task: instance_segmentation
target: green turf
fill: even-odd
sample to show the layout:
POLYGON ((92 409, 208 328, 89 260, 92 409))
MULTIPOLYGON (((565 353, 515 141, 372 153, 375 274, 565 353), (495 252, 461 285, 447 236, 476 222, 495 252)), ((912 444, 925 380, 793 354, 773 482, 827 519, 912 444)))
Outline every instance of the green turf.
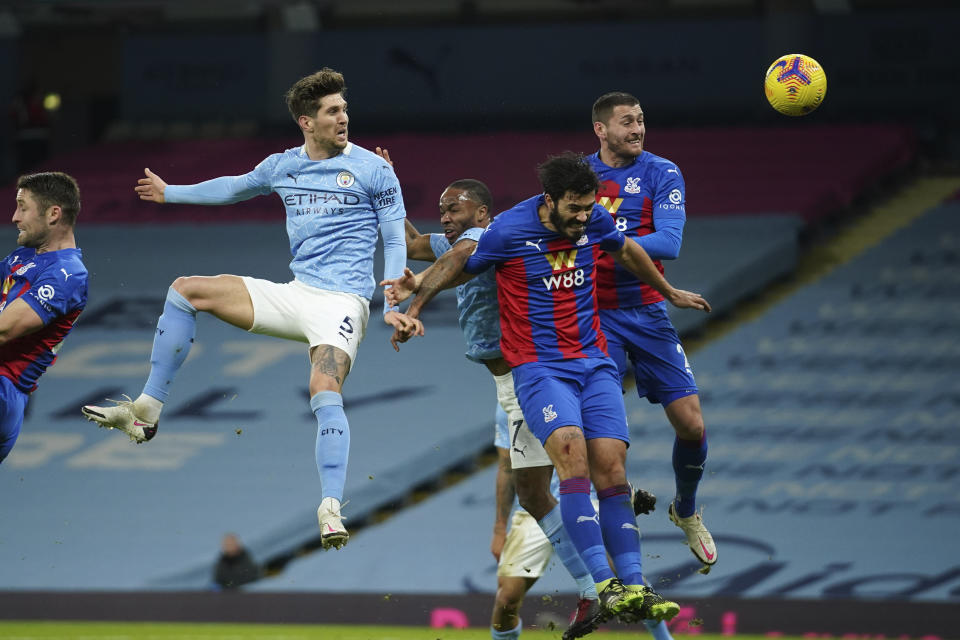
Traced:
MULTIPOLYGON (((433 629, 418 627, 304 625, 127 623, 73 622, 0 622, 0 637, 4 640, 203 640, 304 640, 313 639, 346 640, 490 640, 489 629, 433 629)), ((641 628, 631 632, 603 631, 593 636, 598 640, 634 640, 651 637, 641 628)), ((549 631, 524 630, 522 640, 555 640, 561 637, 561 630, 549 631)), ((732 640, 729 636, 701 634, 694 637, 698 640, 732 640)), ((736 636, 736 640, 767 640, 762 636, 736 636)), ((777 640, 792 640, 786 636, 777 640)))

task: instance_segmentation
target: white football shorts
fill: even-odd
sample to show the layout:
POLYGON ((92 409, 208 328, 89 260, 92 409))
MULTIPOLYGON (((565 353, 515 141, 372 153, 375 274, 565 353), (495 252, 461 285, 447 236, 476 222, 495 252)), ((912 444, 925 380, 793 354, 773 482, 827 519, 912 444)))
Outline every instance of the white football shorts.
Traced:
POLYGON ((516 509, 512 517, 511 524, 501 554, 497 572, 498 576, 506 577, 539 578, 544 572, 553 553, 552 546, 535 519, 523 509, 516 509))
POLYGON ((554 465, 542 445, 526 424, 515 393, 512 372, 498 376, 493 376, 495 381, 498 400, 501 406, 507 414, 509 422, 508 426, 509 432, 511 465, 513 469, 546 466, 554 465))
POLYGON ((295 280, 285 283, 280 283, 243 276, 243 281, 253 302, 254 322, 249 332, 308 343, 310 347, 321 345, 331 345, 346 352, 350 358, 351 366, 355 363, 358 347, 364 336, 369 316, 369 302, 364 298, 355 294, 325 290, 310 286, 295 280))

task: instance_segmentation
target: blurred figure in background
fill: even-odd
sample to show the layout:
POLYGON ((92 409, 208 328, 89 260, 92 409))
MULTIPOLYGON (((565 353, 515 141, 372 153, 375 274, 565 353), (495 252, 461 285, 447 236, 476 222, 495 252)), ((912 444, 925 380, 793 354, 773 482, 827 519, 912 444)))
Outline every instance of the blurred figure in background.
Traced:
POLYGON ((213 582, 223 589, 235 589, 243 585, 257 580, 261 574, 261 569, 236 535, 232 533, 228 533, 223 536, 221 543, 221 552, 214 569, 213 582))
POLYGON ((32 169, 46 161, 50 153, 51 131, 50 117, 44 105, 44 99, 36 80, 28 80, 14 99, 10 109, 10 114, 14 130, 16 154, 16 169, 18 173, 23 173, 32 169))

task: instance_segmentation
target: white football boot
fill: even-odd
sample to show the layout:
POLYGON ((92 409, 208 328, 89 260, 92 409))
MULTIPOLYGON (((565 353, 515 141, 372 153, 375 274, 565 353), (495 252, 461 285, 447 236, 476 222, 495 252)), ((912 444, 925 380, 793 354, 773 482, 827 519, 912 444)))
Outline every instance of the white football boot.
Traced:
POLYGON ((695 513, 688 517, 680 517, 676 514, 675 506, 672 501, 668 509, 669 519, 677 526, 682 529, 687 539, 687 543, 691 551, 704 566, 700 569, 700 573, 706 574, 717 561, 717 550, 712 536, 703 523, 702 516, 702 510, 695 513))
POLYGON ((119 429, 128 435, 130 439, 138 443, 142 443, 150 440, 155 436, 158 428, 158 423, 153 423, 141 420, 134 414, 134 404, 127 396, 127 400, 118 401, 110 400, 115 405, 105 407, 89 405, 82 407, 81 411, 87 419, 96 423, 102 428, 119 429))
POLYGON ((322 500, 317 512, 321 535, 322 547, 326 549, 333 548, 340 549, 348 542, 349 534, 341 521, 345 519, 340 513, 340 502, 333 498, 327 497, 322 500))

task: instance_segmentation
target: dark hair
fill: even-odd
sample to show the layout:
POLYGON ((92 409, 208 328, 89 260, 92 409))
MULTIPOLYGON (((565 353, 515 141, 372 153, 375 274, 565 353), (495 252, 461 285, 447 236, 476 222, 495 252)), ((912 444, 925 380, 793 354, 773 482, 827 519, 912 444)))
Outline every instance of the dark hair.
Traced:
POLYGON ((468 193, 471 199, 477 201, 481 205, 485 205, 492 212, 493 205, 491 192, 483 182, 475 179, 460 179, 451 183, 448 188, 460 189, 468 193))
POLYGON ((74 178, 62 172, 43 172, 20 176, 15 188, 29 191, 38 203, 41 213, 46 211, 50 207, 56 205, 61 207, 64 219, 70 226, 74 226, 80 210, 80 197, 79 186, 74 178))
POLYGON ((544 193, 549 195, 555 202, 559 202, 567 192, 579 196, 598 191, 600 180, 581 154, 568 151, 558 155, 551 156, 544 162, 538 166, 538 176, 544 193))
POLYGON ((611 118, 614 108, 618 106, 628 106, 632 107, 640 104, 639 100, 633 95, 623 92, 610 92, 599 97, 594 103, 592 109, 592 121, 607 124, 611 118))
POLYGON ((342 74, 325 66, 324 68, 295 82, 286 93, 285 97, 289 112, 296 122, 301 115, 314 116, 319 108, 321 100, 326 96, 335 94, 346 95, 345 81, 342 74))

